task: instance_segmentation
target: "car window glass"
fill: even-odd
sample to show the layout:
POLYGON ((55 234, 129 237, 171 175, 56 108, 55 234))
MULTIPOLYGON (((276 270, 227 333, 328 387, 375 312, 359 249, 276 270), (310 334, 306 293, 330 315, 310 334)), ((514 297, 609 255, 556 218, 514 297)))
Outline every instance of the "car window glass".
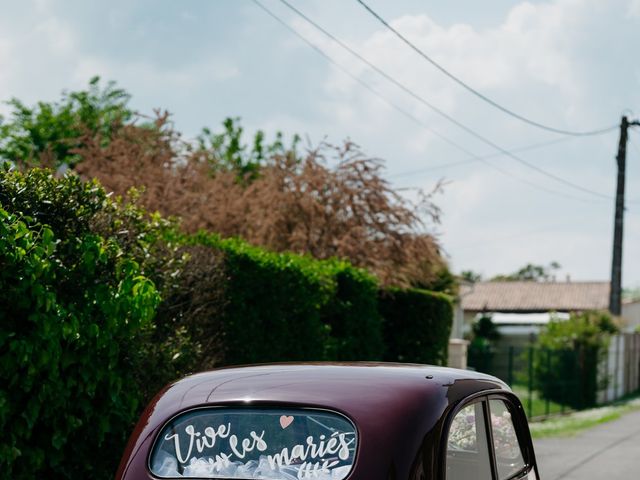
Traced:
POLYGON ((490 400, 491 426, 497 467, 499 480, 508 478, 525 467, 525 464, 512 419, 509 411, 504 401, 500 400, 490 400))
POLYGON ((343 416, 332 412, 307 409, 244 408, 225 408, 219 407, 192 411, 179 416, 169 422, 162 430, 157 438, 149 462, 151 473, 161 478, 191 477, 223 479, 227 478, 293 480, 307 479, 322 480, 342 480, 348 476, 353 466, 357 442, 355 426, 343 416))
POLYGON ((491 480, 491 470, 482 403, 478 402, 467 406, 457 413, 450 426, 447 442, 446 480, 461 480, 468 479, 491 480))

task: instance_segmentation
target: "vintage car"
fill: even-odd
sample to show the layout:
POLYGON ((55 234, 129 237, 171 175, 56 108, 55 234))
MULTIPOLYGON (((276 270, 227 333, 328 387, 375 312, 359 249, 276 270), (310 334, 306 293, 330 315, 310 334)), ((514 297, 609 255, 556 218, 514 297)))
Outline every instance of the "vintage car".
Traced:
POLYGON ((115 479, 135 480, 165 478, 364 480, 464 479, 493 480, 521 479, 538 480, 538 472, 527 422, 521 403, 504 382, 493 377, 463 370, 420 365, 375 363, 262 365, 226 368, 193 375, 165 387, 145 410, 131 437, 115 479))

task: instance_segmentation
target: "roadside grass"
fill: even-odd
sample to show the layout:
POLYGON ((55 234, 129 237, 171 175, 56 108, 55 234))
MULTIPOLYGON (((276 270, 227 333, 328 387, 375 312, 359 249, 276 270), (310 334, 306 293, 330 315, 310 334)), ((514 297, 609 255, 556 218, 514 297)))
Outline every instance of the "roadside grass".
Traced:
POLYGON ((566 415, 551 417, 544 420, 530 422, 529 427, 533 438, 540 438, 560 436, 572 436, 582 431, 601 424, 620 418, 623 414, 640 409, 640 397, 637 397, 605 406, 571 413, 566 415))
POLYGON ((530 397, 526 386, 516 384, 512 386, 512 390, 520 399, 527 415, 531 419, 551 414, 557 414, 564 413, 565 408, 560 404, 546 400, 540 397, 538 391, 532 391, 530 397), (529 401, 531 401, 531 405, 529 405, 529 401))

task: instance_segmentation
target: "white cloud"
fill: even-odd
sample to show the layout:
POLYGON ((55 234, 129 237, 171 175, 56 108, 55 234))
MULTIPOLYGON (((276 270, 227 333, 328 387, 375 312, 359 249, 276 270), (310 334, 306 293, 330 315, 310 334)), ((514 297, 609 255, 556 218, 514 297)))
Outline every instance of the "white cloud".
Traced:
MULTIPOLYGON (((447 27, 438 25, 426 15, 405 16, 392 20, 391 25, 461 79, 499 101, 516 105, 523 111, 537 111, 540 116, 562 122, 570 111, 581 111, 573 105, 582 102, 587 89, 583 87, 585 80, 574 67, 571 51, 567 48, 572 41, 567 29, 576 23, 580 24, 586 2, 564 1, 559 3, 535 5, 524 3, 514 7, 500 27, 480 31, 469 25, 457 24, 447 27), (548 94, 551 89, 553 96, 544 109, 540 108, 538 91, 548 94), (529 92, 528 98, 521 92, 529 92)), ((412 51, 387 30, 379 30, 355 47, 367 59, 449 113, 463 112, 476 107, 479 102, 412 51)), ((335 57, 393 97, 398 98, 397 90, 375 75, 370 74, 368 67, 351 58, 336 45, 311 32, 310 27, 306 25, 305 34, 314 36, 335 57)), ((352 84, 333 72, 327 82, 327 87, 343 92, 352 84)), ((415 107, 415 111, 420 113, 425 107, 415 107)))
MULTIPOLYGON (((0 61, 0 65, 4 65, 8 61, 10 53, 11 47, 10 49, 11 45, 10 42, 6 39, 0 38, 0 61)), ((0 74, 4 73, 7 74, 0 69, 0 74)))
POLYGON ((34 0, 33 4, 35 8, 35 12, 39 14, 45 14, 50 12, 53 4, 55 0, 34 0))
POLYGON ((10 57, 12 53, 11 48, 11 44, 9 40, 4 38, 0 37, 0 91, 6 91, 9 74, 10 71, 8 67, 10 63, 10 57))
POLYGON ((240 73, 237 67, 222 62, 218 62, 214 59, 203 60, 203 62, 180 68, 169 68, 149 62, 137 61, 128 61, 124 62, 116 60, 90 56, 78 58, 73 71, 72 77, 76 83, 85 85, 89 78, 95 75, 99 75, 104 78, 117 78, 121 84, 153 89, 157 88, 168 89, 176 89, 185 91, 208 82, 222 81, 237 77, 240 73))
MULTIPOLYGON (((96 74, 106 79, 114 79, 134 94, 134 99, 143 97, 142 105, 151 104, 145 108, 167 105, 167 91, 174 91, 176 96, 187 97, 195 88, 214 87, 214 83, 237 78, 241 71, 231 62, 219 57, 216 50, 205 51, 190 63, 168 61, 160 62, 153 58, 142 55, 119 55, 94 43, 82 41, 91 31, 83 30, 83 24, 49 0, 15 6, 13 15, 19 22, 10 15, 0 18, 0 90, 3 94, 2 102, 14 96, 29 104, 39 100, 52 100, 58 98, 61 91, 86 87, 88 80, 96 74)), ((0 112, 8 113, 6 105, 1 104, 0 112)), ((114 7, 111 13, 123 10, 114 7)))
POLYGON ((50 2, 36 2, 29 4, 21 4, 15 13, 20 17, 22 21, 15 21, 8 15, 0 18, 0 90, 3 94, 2 102, 16 96, 28 103, 38 100, 45 100, 51 95, 58 95, 61 89, 71 85, 60 86, 57 81, 62 75, 66 76, 68 65, 77 55, 78 41, 71 24, 50 13, 50 2))
POLYGON ((627 16, 632 17, 640 17, 640 0, 631 0, 628 7, 627 12, 627 16))
MULTIPOLYGON (((583 107, 587 89, 580 86, 585 81, 572 64, 571 52, 563 46, 565 32, 563 25, 577 2, 565 1, 559 4, 536 6, 525 3, 513 9, 501 25, 493 29, 479 30, 470 25, 458 24, 443 27, 426 15, 403 16, 392 20, 392 25, 462 79, 497 100, 542 121, 548 118, 551 124, 579 116, 581 125, 589 121, 589 116, 583 107), (551 96, 544 104, 539 99, 551 96)), ((479 131, 502 136, 508 132, 516 137, 506 143, 518 144, 518 136, 526 127, 503 118, 423 60, 386 29, 380 29, 362 40, 343 39, 370 61, 433 104, 471 126, 480 125, 479 131)), ((400 147, 410 156, 431 153, 439 157, 438 140, 390 108, 337 69, 330 68, 324 86, 328 99, 321 108, 336 116, 342 130, 351 132, 354 137, 369 138, 376 132, 384 131, 393 140, 397 153, 400 147)), ((342 65, 427 125, 446 134, 450 139, 459 141, 460 133, 445 120, 373 72, 366 66, 304 22, 295 20, 294 27, 320 46, 342 65)), ((448 156, 458 160, 461 153, 449 150, 448 156)), ((468 142, 468 137, 462 134, 462 142, 468 142)))
POLYGON ((69 55, 74 53, 77 45, 77 40, 74 36, 71 28, 55 16, 51 16, 37 25, 34 30, 34 34, 43 36, 42 40, 44 44, 52 54, 61 55, 69 55))

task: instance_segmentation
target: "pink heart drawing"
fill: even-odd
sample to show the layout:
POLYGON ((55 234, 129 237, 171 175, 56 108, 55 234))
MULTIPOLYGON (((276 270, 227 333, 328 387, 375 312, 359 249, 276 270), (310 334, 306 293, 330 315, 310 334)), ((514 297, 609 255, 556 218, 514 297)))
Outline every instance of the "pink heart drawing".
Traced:
POLYGON ((292 416, 288 416, 282 415, 280 418, 280 424, 282 428, 282 429, 286 429, 294 421, 294 417, 292 416))

